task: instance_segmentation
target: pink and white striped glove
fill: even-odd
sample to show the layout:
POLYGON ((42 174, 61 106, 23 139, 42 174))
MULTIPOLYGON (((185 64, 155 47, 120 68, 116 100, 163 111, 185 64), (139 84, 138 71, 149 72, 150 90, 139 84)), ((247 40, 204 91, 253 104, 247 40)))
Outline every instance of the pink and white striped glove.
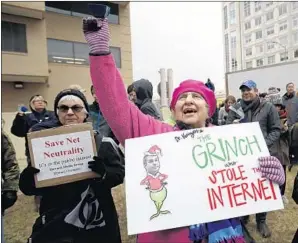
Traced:
POLYGON ((91 55, 92 54, 106 54, 110 52, 109 45, 110 36, 108 22, 107 18, 103 19, 98 19, 94 17, 87 17, 83 19, 83 32, 86 40, 89 46, 91 55))
POLYGON ((264 177, 280 185, 284 184, 285 180, 285 177, 284 170, 280 162, 276 157, 271 156, 267 156, 265 157, 261 157, 259 158, 260 164, 260 168, 262 175, 262 177, 264 177))

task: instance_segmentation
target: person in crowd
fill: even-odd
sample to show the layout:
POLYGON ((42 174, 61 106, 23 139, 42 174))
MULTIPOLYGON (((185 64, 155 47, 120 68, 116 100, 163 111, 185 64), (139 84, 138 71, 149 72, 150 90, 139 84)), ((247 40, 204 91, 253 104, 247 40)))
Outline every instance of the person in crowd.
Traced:
MULTIPOLYGON (((174 90, 170 107, 177 124, 174 127, 144 114, 134 105, 128 100, 123 80, 117 68, 111 52, 109 50, 109 32, 107 19, 97 19, 91 17, 83 19, 83 31, 90 49, 90 68, 92 80, 102 111, 120 143, 124 144, 126 139, 181 130, 211 126, 210 120, 216 108, 216 101, 214 93, 202 82, 193 80, 188 80, 181 82, 179 86, 174 90), (90 30, 93 25, 93 31, 90 30)), ((162 231, 140 234, 137 239, 137 243, 169 243, 178 242, 183 243, 209 241, 208 243, 215 243, 210 239, 211 234, 217 242, 227 242, 237 238, 237 242, 244 242, 244 238, 242 232, 239 219, 227 219, 219 221, 189 227, 185 227, 162 231), (221 235, 224 230, 226 233, 221 235)), ((284 175, 282 167, 280 163, 276 158, 270 156, 265 158, 260 158, 260 169, 263 173, 263 176, 272 180, 281 185, 284 181, 284 175), (274 180, 271 169, 265 169, 267 166, 271 168, 275 168, 278 175, 274 180)))
POLYGON ((228 114, 230 107, 231 106, 236 103, 236 100, 234 96, 229 96, 225 99, 224 103, 224 107, 220 108, 219 112, 218 125, 224 125, 226 124, 226 120, 228 116, 228 114))
POLYGON ((76 84, 73 84, 68 87, 70 89, 74 89, 78 90, 84 94, 85 94, 86 90, 87 89, 82 88, 80 85, 76 84))
MULTIPOLYGON (((31 112, 32 113, 26 113, 22 111, 19 111, 16 116, 13 122, 13 124, 11 128, 11 133, 16 136, 19 137, 24 137, 25 139, 25 154, 27 158, 27 163, 29 163, 29 156, 30 158, 27 138, 27 134, 34 125, 40 123, 51 120, 56 120, 56 118, 54 112, 46 109, 47 103, 47 102, 41 95, 37 94, 37 95, 32 96, 29 101, 29 105, 31 112)), ((40 198, 39 197, 35 197, 35 210, 38 211, 40 202, 40 198)))
POLYGON ((259 96, 261 101, 265 99, 266 99, 266 98, 268 94, 266 92, 264 93, 260 93, 259 96))
MULTIPOLYGON (((41 188, 35 188, 34 176, 40 172, 39 169, 29 166, 21 173, 19 186, 21 191, 26 195, 38 195, 42 196, 40 206, 39 216, 36 221, 33 227, 32 233, 28 241, 32 243, 63 243, 67 242, 86 243, 121 243, 121 239, 117 214, 111 193, 111 188, 123 183, 124 177, 124 162, 118 147, 112 139, 104 137, 95 130, 95 138, 98 155, 93 158, 94 160, 89 162, 89 168, 93 171, 97 173, 99 177, 95 179, 88 179, 56 186, 52 186, 41 188)), ((58 119, 38 124, 32 127, 32 131, 38 131, 67 125, 78 124, 86 122, 89 114, 89 107, 86 98, 80 91, 72 89, 68 89, 60 92, 56 97, 54 103, 54 107, 55 113, 58 119)))
MULTIPOLYGON (((246 80, 248 81, 243 82, 239 89, 241 90, 242 100, 238 103, 230 107, 230 109, 226 123, 226 124, 241 123, 255 122, 259 122, 262 132, 271 155, 277 157, 279 152, 277 148, 281 132, 280 120, 279 115, 273 104, 265 100, 261 100, 258 95, 258 91, 257 86, 255 82, 251 80, 246 80)), ((264 238, 270 237, 271 233, 266 223, 266 217, 267 213, 262 213, 256 214, 257 229, 264 238)), ((249 219, 249 216, 245 216, 243 222, 247 223, 249 219)))
MULTIPOLYGON (((292 195, 292 199, 296 202, 294 203, 298 204, 298 171, 297 174, 294 180, 293 190, 292 195)), ((298 227, 297 230, 292 241, 292 243, 297 243, 298 241, 298 227)))
POLYGON ((289 171, 291 171, 293 166, 294 165, 298 163, 298 122, 296 122, 292 127, 292 129, 290 129, 290 148, 289 152, 290 156, 290 163, 291 163, 289 167, 289 171))
POLYGON ((13 206, 17 200, 17 193, 18 189, 19 177, 20 170, 16 159, 16 155, 14 147, 10 139, 7 134, 3 130, 4 121, 2 118, 1 144, 1 150, 2 154, 1 161, 1 178, 2 184, 1 182, 2 187, 1 194, 1 204, 2 208, 1 221, 2 228, 1 233, 2 242, 4 243, 3 217, 5 210, 13 206))
POLYGON ((134 86, 134 84, 132 84, 128 86, 127 91, 130 102, 131 101, 134 103, 138 102, 137 101, 137 97, 136 92, 134 86))
POLYGON ((286 86, 286 88, 287 92, 283 95, 282 100, 283 100, 283 104, 286 108, 287 114, 287 122, 290 129, 297 121, 298 123, 298 97, 294 94, 296 94, 295 87, 294 83, 288 83, 286 86))
POLYGON ((94 89, 93 84, 90 89, 91 91, 91 93, 94 99, 93 103, 89 105, 90 114, 89 119, 89 121, 91 121, 93 125, 93 129, 99 131, 99 133, 106 137, 110 137, 111 138, 118 144, 118 142, 107 122, 104 117, 101 111, 98 103, 97 98, 94 92, 94 89))
POLYGON ((145 79, 141 79, 139 80, 134 82, 128 87, 127 92, 130 100, 136 104, 136 105, 144 114, 149 115, 155 118, 156 119, 161 120, 163 119, 161 114, 156 107, 152 101, 153 93, 153 88, 152 84, 149 80, 145 79))
MULTIPOLYGON (((219 112, 219 108, 216 107, 216 109, 212 117, 211 118, 211 123, 214 125, 219 125, 218 120, 219 112)), ((215 86, 213 82, 208 78, 207 82, 205 84, 206 88, 207 87, 214 92, 215 92, 215 86)))
MULTIPOLYGON (((285 107, 282 103, 281 97, 277 100, 273 100, 273 103, 278 111, 281 123, 281 135, 277 145, 278 151, 276 156, 280 161, 283 166, 285 177, 286 178, 286 169, 289 164, 290 164, 289 155, 289 141, 290 137, 289 130, 287 124, 287 114, 285 108, 285 107)), ((284 204, 288 204, 288 200, 285 194, 286 184, 286 180, 284 184, 280 186, 280 189, 282 197, 284 204)))
POLYGON ((266 96, 264 98, 268 99, 266 100, 274 104, 278 102, 280 102, 280 101, 282 97, 280 93, 281 92, 277 90, 279 89, 275 87, 269 87, 268 92, 266 96))

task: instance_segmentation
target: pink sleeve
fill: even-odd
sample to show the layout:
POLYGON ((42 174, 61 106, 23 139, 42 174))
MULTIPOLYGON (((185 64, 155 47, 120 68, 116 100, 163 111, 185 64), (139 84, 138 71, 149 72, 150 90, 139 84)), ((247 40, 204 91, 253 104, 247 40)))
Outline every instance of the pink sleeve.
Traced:
POLYGON ((173 131, 173 128, 169 125, 157 120, 150 116, 143 114, 134 104, 129 101, 121 75, 115 65, 115 62, 112 54, 102 56, 90 56, 90 69, 92 81, 95 89, 95 92, 99 102, 101 111, 119 142, 124 145, 126 139, 173 131))
POLYGON ((145 177, 147 178, 145 178, 141 181, 140 185, 143 185, 148 183, 148 176, 145 177))
POLYGON ((164 174, 160 174, 160 180, 163 181, 167 179, 168 177, 168 176, 164 174))

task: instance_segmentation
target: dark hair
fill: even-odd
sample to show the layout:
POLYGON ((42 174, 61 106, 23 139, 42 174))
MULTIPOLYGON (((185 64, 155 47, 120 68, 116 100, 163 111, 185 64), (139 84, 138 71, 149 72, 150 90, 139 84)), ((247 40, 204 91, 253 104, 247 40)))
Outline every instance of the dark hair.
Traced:
POLYGON ((132 92, 133 91, 135 91, 134 85, 132 84, 128 86, 127 91, 128 94, 132 92))
POLYGON ((94 93, 94 87, 95 86, 91 85, 90 89, 92 96, 94 93))
POLYGON ((230 95, 228 96, 227 97, 224 102, 226 105, 230 99, 233 103, 236 103, 236 98, 234 96, 230 95))
POLYGON ((267 95, 266 91, 265 93, 260 93, 259 96, 261 98, 265 98, 267 95))

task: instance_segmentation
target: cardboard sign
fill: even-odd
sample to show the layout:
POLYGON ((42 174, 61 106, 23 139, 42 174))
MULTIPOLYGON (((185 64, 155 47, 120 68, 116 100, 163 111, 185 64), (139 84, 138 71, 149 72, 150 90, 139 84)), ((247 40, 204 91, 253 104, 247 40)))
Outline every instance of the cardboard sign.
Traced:
POLYGON ((97 174, 91 171, 88 167, 88 162, 92 160, 94 155, 96 155, 96 148, 92 126, 90 123, 84 123, 75 125, 63 126, 56 128, 48 129, 30 133, 28 133, 28 140, 31 162, 33 167, 40 169, 40 172, 36 174, 35 178, 36 188, 62 184, 85 179, 97 177, 97 174))
POLYGON ((174 132, 127 140, 125 145, 126 161, 126 192, 128 231, 129 235, 175 228, 210 222, 274 210, 282 209, 283 205, 278 185, 260 176, 258 158, 262 156, 270 156, 265 141, 258 123, 241 124, 174 132))

